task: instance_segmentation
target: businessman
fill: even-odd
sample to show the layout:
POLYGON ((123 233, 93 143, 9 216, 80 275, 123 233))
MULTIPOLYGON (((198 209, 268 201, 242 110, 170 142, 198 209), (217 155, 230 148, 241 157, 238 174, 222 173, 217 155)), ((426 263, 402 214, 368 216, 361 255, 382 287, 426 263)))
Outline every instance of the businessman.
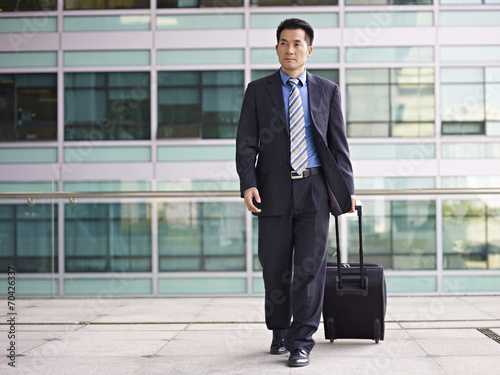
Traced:
POLYGON ((259 232, 258 253, 263 270, 265 289, 265 315, 267 328, 273 331, 270 354, 289 354, 288 364, 291 368, 309 365, 309 355, 314 345, 313 334, 317 331, 321 316, 326 267, 329 216, 354 211, 355 202, 353 176, 341 107, 339 89, 335 83, 307 72, 305 65, 313 50, 314 31, 308 23, 299 19, 286 19, 278 26, 276 51, 281 68, 273 74, 249 83, 244 97, 236 139, 236 164, 240 182, 241 194, 248 210, 257 215, 259 232))

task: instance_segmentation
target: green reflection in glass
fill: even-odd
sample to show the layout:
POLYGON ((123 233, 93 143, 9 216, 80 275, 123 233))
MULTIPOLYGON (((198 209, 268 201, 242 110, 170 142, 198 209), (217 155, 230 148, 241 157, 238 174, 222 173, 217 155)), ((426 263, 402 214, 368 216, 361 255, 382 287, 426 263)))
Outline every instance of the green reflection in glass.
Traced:
POLYGON ((64 31, 123 31, 127 30, 131 31, 150 30, 150 15, 120 15, 118 16, 70 16, 64 17, 64 31))
POLYGON ((200 203, 188 202, 186 203, 163 203, 158 206, 159 253, 160 257, 159 264, 160 271, 242 271, 246 269, 246 239, 244 206, 239 203, 200 203))
MULTIPOLYGON (((381 264, 387 269, 403 270, 416 269, 436 269, 436 205, 434 201, 363 201, 363 229, 364 235, 363 242, 365 250, 365 262, 381 264)), ((357 217, 353 215, 349 219, 348 223, 349 240, 348 244, 349 262, 358 262, 358 252, 359 246, 357 233, 358 229, 357 217)))
POLYGON ((157 55, 158 65, 171 65, 212 64, 244 64, 244 49, 198 49, 196 50, 159 50, 157 55))
POLYGON ((244 93, 244 72, 239 70, 231 70, 227 71, 194 71, 158 72, 158 138, 234 138, 244 93))
POLYGON ((391 69, 350 69, 346 70, 347 88, 347 129, 349 137, 429 137, 434 135, 434 70, 430 68, 395 68, 391 69))
POLYGON ((497 229, 500 222, 500 201, 460 200, 445 200, 443 204, 443 269, 500 269, 500 235, 497 229))
POLYGON ((242 294, 247 292, 246 279, 244 278, 164 278, 158 280, 158 290, 160 294, 213 294, 242 294))
POLYGON ((167 30, 212 29, 242 29, 244 24, 244 18, 243 14, 234 14, 221 12, 220 14, 208 14, 186 15, 157 15, 157 30, 167 30))
POLYGON ((500 12, 492 10, 484 11, 440 11, 440 26, 500 26, 500 12))
POLYGON ((282 21, 287 18, 304 18, 315 28, 333 28, 338 27, 338 14, 329 12, 315 13, 308 13, 307 16, 303 13, 298 12, 296 13, 283 13, 255 13, 251 14, 251 28, 270 28, 275 29, 280 23, 282 21))
POLYGON ((51 204, 38 204, 31 206, 24 204, 18 205, 0 205, 0 236, 1 242, 0 263, 15 267, 17 272, 22 273, 49 273, 54 266, 54 272, 58 271, 58 212, 57 207, 53 210, 51 204), (52 265, 52 240, 54 240, 54 262, 52 265), (52 232, 52 222, 54 221, 54 232, 52 232))
POLYGON ((345 27, 365 27, 369 28, 376 27, 403 27, 426 26, 433 26, 433 12, 348 12, 345 16, 345 27))
POLYGON ((151 272, 151 208, 149 204, 143 203, 108 203, 104 204, 80 203, 76 205, 65 204, 65 266, 66 272, 151 272))
POLYGON ((500 46, 441 46, 440 50, 441 52, 441 62, 496 62, 500 60, 500 46))
POLYGON ((376 62, 432 62, 434 59, 434 51, 433 47, 425 47, 416 46, 412 47, 346 47, 346 62, 369 62, 371 63, 376 62))

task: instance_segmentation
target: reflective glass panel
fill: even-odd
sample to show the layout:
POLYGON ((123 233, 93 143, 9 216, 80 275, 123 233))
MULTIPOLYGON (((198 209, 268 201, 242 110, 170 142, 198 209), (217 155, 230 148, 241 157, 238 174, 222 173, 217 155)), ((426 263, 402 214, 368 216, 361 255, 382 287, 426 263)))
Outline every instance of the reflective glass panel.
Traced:
POLYGON ((77 0, 64 0, 64 10, 73 10, 96 9, 133 9, 150 8, 150 0, 93 0, 89 1, 77 0))
POLYGON ((442 102, 441 106, 442 130, 443 135, 485 134, 492 136, 500 134, 497 123, 500 119, 500 112, 498 103, 500 102, 500 79, 497 68, 490 68, 479 67, 475 68, 441 68, 441 88, 442 102))
POLYGON ((208 7, 218 7, 216 8, 225 7, 243 6, 243 0, 157 0, 157 8, 185 8, 208 7))
POLYGON ((65 140, 115 140, 150 139, 150 92, 149 73, 143 72, 118 72, 114 73, 65 73, 65 140))
POLYGON ((345 0, 345 5, 426 5, 433 4, 433 0, 345 0))
POLYGON ((338 0, 251 0, 251 5, 264 6, 280 6, 303 5, 310 6, 315 5, 338 5, 338 0))
POLYGON ((346 27, 364 27, 368 28, 381 27, 396 27, 433 26, 433 12, 349 12, 345 14, 346 27))
MULTIPOLYGON (((384 268, 398 270, 423 269, 436 269, 436 218, 435 201, 363 201, 363 232, 364 262, 381 264, 384 268)), ((358 219, 356 215, 350 215, 348 223, 348 250, 349 262, 359 262, 359 252, 358 219)))
POLYGON ((500 12, 491 10, 485 11, 445 11, 440 12, 440 26, 500 26, 500 12))
POLYGON ((145 30, 150 30, 150 16, 146 15, 121 15, 119 16, 72 16, 64 17, 64 31, 119 31, 130 30, 134 31, 145 30))
POLYGON ((52 210, 51 204, 37 204, 33 206, 24 205, 0 205, 0 242, 1 246, 0 257, 0 262, 6 269, 8 265, 14 266, 19 273, 49 273, 54 266, 54 272, 58 271, 58 229, 57 206, 52 210), (52 246, 54 246, 54 262, 52 262, 52 246), (54 225, 51 224, 54 219, 54 225))
POLYGON ((149 204, 141 203, 119 203, 113 204, 79 203, 75 205, 65 204, 65 262, 66 272, 151 272, 151 210, 149 204))
POLYGON ((3 11, 48 11, 57 10, 57 5, 58 1, 56 0, 0 0, 0 10, 3 11))
POLYGON ((41 73, 39 74, 0 74, 0 140, 27 140, 31 141, 44 140, 57 140, 57 75, 54 73, 41 73))
POLYGON ((349 137, 428 137, 434 135, 434 70, 430 68, 396 68, 392 69, 348 69, 346 73, 347 83, 347 131, 349 137))
POLYGON ((500 269, 500 240, 498 228, 500 223, 500 201, 460 200, 445 200, 443 204, 443 269, 500 269))
POLYGON ((185 203, 160 203, 158 208, 159 256, 159 268, 161 272, 172 271, 242 271, 246 269, 246 238, 244 206, 239 203, 205 203, 187 202, 185 203))
POLYGON ((244 93, 244 76, 243 71, 175 71, 170 72, 158 72, 158 138, 234 138, 244 93))

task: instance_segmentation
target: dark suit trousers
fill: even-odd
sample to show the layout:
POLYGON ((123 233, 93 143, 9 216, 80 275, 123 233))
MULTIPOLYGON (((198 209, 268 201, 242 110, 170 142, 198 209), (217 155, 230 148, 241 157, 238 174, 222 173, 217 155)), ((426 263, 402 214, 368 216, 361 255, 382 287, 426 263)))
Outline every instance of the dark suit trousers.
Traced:
POLYGON ((267 327, 284 336, 286 348, 290 351, 300 348, 310 352, 314 345, 313 334, 317 331, 321 316, 326 267, 329 220, 329 200, 324 175, 320 174, 292 181, 292 201, 289 208, 289 214, 281 216, 259 216, 259 240, 258 245, 259 259, 263 268, 263 275, 265 286, 265 310, 267 327))

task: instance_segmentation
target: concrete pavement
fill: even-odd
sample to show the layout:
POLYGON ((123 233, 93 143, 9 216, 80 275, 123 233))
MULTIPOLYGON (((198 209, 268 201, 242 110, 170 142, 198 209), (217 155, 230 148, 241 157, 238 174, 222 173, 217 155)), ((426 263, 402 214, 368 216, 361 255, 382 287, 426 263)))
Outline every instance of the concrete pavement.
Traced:
POLYGON ((311 355, 311 364, 303 368, 290 368, 286 366, 287 357, 268 354, 271 335, 264 325, 263 297, 154 298, 23 299, 17 298, 15 309, 15 368, 9 366, 10 328, 6 297, 1 311, 0 340, 3 354, 0 358, 0 374, 86 374, 340 374, 358 375, 371 374, 500 375, 500 343, 494 340, 496 334, 500 335, 500 296, 452 296, 448 297, 389 297, 385 340, 377 344, 370 340, 337 340, 332 344, 325 339, 322 325, 315 336, 316 345, 311 355))

